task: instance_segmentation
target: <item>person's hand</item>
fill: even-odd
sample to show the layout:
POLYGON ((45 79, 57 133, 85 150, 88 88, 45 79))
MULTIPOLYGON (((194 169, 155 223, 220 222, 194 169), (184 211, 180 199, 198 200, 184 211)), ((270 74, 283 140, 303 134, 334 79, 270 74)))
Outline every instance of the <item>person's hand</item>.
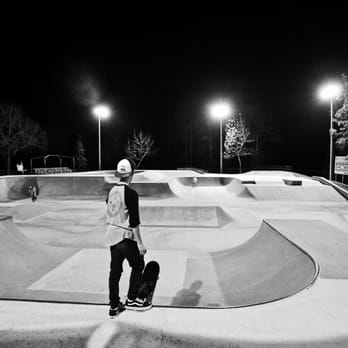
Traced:
POLYGON ((143 243, 139 243, 138 246, 139 250, 141 255, 145 255, 147 251, 147 250, 144 244, 143 243))

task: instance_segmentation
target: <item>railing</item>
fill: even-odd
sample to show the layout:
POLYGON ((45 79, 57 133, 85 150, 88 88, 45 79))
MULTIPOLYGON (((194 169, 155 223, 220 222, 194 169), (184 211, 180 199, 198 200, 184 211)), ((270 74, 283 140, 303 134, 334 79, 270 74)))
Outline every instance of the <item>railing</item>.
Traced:
POLYGON ((348 200, 348 186, 341 183, 335 182, 322 177, 314 176, 313 175, 313 180, 316 180, 322 183, 323 184, 328 185, 332 187, 346 199, 348 200))
POLYGON ((50 168, 33 168, 34 174, 42 175, 40 174, 48 174, 65 173, 69 173, 73 171, 70 168, 66 167, 52 167, 50 168))
POLYGON ((22 170, 24 171, 12 170, 9 171, 5 170, 0 170, 0 176, 15 175, 37 175, 48 174, 65 173, 69 173, 73 170, 67 167, 52 167, 50 168, 33 168, 33 170, 27 169, 22 170))

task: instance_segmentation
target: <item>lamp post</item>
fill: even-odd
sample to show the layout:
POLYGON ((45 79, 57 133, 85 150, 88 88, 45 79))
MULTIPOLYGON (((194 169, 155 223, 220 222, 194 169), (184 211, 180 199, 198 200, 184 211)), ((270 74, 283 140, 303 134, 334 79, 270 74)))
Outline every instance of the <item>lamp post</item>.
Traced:
POLYGON ((101 169, 101 119, 105 119, 109 117, 111 115, 111 111, 109 107, 107 105, 103 104, 99 104, 95 106, 94 106, 92 110, 93 114, 98 118, 98 152, 99 165, 98 167, 100 171, 101 169))
POLYGON ((231 106, 229 102, 220 100, 222 101, 217 101, 213 103, 209 106, 209 113, 212 118, 217 119, 219 120, 220 126, 220 142, 219 140, 220 148, 220 173, 224 172, 223 171, 223 151, 222 130, 222 120, 230 116, 231 114, 231 106))
POLYGON ((333 157, 333 138, 334 134, 333 123, 333 103, 334 99, 338 98, 342 92, 342 87, 339 83, 331 82, 323 86, 319 91, 319 95, 320 99, 325 100, 329 100, 330 102, 330 128, 329 132, 330 136, 330 146, 329 175, 329 180, 332 180, 333 157))

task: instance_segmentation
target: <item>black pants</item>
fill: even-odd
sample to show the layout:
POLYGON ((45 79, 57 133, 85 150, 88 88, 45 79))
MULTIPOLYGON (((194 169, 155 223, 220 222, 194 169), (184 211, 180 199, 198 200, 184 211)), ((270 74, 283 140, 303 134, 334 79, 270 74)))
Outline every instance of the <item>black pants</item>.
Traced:
POLYGON ((144 257, 140 253, 136 242, 128 239, 126 239, 121 242, 110 247, 111 255, 111 259, 109 279, 109 294, 110 306, 114 308, 118 305, 120 299, 119 296, 119 281, 123 270, 122 265, 125 258, 128 262, 132 270, 131 272, 128 293, 127 297, 132 300, 133 300, 137 297, 139 288, 141 284, 142 274, 144 267, 144 257))

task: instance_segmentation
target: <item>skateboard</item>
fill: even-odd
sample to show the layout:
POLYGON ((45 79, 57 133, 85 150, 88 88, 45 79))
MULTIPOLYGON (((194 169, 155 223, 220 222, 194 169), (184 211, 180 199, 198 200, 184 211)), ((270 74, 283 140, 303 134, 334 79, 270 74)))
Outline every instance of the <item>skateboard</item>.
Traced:
POLYGON ((159 275, 160 267, 158 262, 154 261, 149 261, 146 265, 143 273, 141 286, 140 286, 138 294, 138 298, 143 299, 147 302, 152 303, 152 298, 153 300, 154 293, 159 275))
MULTIPOLYGON (((143 299, 147 302, 152 304, 152 300, 154 295, 154 293, 159 275, 160 267, 158 262, 154 261, 151 261, 146 264, 142 277, 142 281, 138 293, 138 298, 143 299)), ((109 318, 112 319, 118 317, 122 312, 126 310, 125 305, 123 304, 117 315, 111 316, 109 314, 109 318)))

